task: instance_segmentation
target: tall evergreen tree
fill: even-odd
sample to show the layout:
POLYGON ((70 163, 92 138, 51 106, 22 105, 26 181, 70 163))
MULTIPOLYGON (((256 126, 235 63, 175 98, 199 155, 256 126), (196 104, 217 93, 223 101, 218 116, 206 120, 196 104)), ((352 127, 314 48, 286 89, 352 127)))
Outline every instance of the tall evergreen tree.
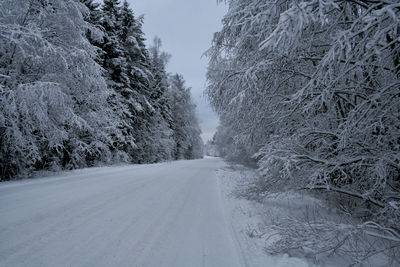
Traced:
POLYGON ((173 137, 176 144, 174 155, 175 159, 193 159, 203 157, 203 143, 200 136, 201 132, 195 112, 196 107, 191 98, 190 89, 185 86, 185 82, 182 76, 177 74, 170 77, 169 82, 170 83, 169 94, 171 108, 173 137))
POLYGON ((101 24, 101 19, 102 15, 100 7, 100 3, 94 2, 94 0, 80 0, 80 2, 84 4, 87 8, 87 10, 84 14, 84 20, 90 24, 86 32, 86 36, 90 43, 97 48, 96 61, 97 63, 102 64, 102 60, 101 60, 104 56, 103 49, 102 51, 102 46, 104 42, 104 38, 105 34, 104 29, 101 24))
POLYGON ((124 85, 128 84, 128 78, 126 75, 126 62, 125 55, 120 38, 120 34, 122 26, 121 24, 120 13, 121 8, 119 0, 104 0, 102 8, 102 25, 106 34, 103 45, 103 49, 105 53, 103 60, 103 66, 107 71, 108 79, 109 77, 110 86, 118 90, 119 91, 123 90, 124 85))
POLYGON ((171 160, 173 157, 173 151, 175 144, 172 138, 171 121, 172 121, 167 97, 168 83, 167 73, 165 72, 166 65, 170 57, 167 53, 161 51, 161 40, 156 36, 149 50, 150 54, 150 66, 152 74, 152 79, 150 85, 150 89, 149 102, 152 107, 152 111, 146 135, 150 138, 144 141, 143 147, 151 150, 146 152, 150 157, 149 161, 171 160), (144 145, 149 142, 151 143, 155 140, 159 140, 151 146, 144 145))
POLYGON ((117 147, 127 153, 132 160, 133 151, 136 147, 135 140, 133 120, 134 116, 131 106, 134 101, 132 101, 132 91, 127 68, 127 62, 126 55, 123 44, 120 37, 122 28, 121 15, 121 8, 119 0, 105 0, 102 6, 102 13, 101 24, 105 33, 102 46, 102 66, 105 70, 105 75, 108 86, 113 90, 108 100, 117 116, 121 118, 121 123, 118 127, 123 133, 123 137, 119 137, 114 140, 117 147))

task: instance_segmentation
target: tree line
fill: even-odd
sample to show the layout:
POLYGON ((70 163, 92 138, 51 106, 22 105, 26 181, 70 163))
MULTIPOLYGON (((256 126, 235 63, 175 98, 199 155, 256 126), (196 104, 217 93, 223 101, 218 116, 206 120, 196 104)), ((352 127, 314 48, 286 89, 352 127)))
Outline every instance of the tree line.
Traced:
POLYGON ((168 160, 202 158, 202 144, 195 106, 182 76, 166 74, 166 65, 170 56, 161 50, 161 40, 155 37, 153 45, 147 49, 142 29, 143 17, 136 17, 126 1, 122 3, 118 0, 105 0, 101 5, 93 0, 4 0, 0 2, 0 181, 29 175, 38 170, 61 170, 124 162, 131 163, 151 163, 168 160))
POLYGON ((273 0, 228 0, 229 9, 223 20, 223 29, 215 34, 212 46, 208 52, 209 62, 207 94, 213 106, 220 116, 221 124, 212 142, 218 149, 219 154, 231 160, 257 166, 263 177, 256 190, 260 193, 288 190, 317 190, 334 197, 336 203, 348 214, 363 214, 356 218, 364 222, 372 220, 375 234, 397 242, 394 247, 399 247, 400 237, 400 27, 400 3, 394 0, 377 1, 363 0, 350 1, 320 0, 301 1, 273 0))

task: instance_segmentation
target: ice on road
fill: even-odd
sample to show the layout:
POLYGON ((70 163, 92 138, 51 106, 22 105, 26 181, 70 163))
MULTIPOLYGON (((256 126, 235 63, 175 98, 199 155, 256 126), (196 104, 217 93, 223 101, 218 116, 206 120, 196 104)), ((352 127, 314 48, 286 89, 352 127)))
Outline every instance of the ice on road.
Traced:
POLYGON ((146 266, 242 266, 242 258, 224 211, 223 202, 215 172, 222 162, 218 159, 209 158, 200 160, 171 162, 159 164, 105 168, 100 168, 73 173, 65 177, 57 177, 10 183, 0 184, 0 266, 146 266))

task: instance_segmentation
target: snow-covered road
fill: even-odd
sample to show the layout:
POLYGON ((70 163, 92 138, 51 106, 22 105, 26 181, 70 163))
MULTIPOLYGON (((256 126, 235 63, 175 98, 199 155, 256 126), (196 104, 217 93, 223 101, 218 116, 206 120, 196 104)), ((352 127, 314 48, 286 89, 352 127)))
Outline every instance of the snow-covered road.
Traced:
POLYGON ((75 172, 64 177, 43 178, 35 180, 0 184, 0 266, 182 266, 242 266, 242 258, 225 212, 218 182, 214 172, 222 163, 218 158, 147 165, 89 169, 75 172))

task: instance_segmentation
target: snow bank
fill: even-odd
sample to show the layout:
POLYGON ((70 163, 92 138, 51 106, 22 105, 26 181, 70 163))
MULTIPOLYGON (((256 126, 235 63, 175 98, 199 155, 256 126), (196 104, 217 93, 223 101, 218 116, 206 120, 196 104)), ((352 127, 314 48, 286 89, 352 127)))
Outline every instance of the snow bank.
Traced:
MULTIPOLYGON (((272 229, 271 220, 280 212, 284 215, 288 203, 284 197, 280 196, 274 199, 269 199, 270 203, 259 203, 254 201, 250 201, 243 198, 237 198, 235 193, 237 186, 242 183, 244 178, 252 174, 252 170, 242 168, 237 166, 235 167, 225 165, 225 166, 218 170, 217 174, 222 191, 224 196, 226 209, 231 222, 233 231, 243 255, 247 266, 268 266, 285 267, 289 266, 298 267, 315 266, 307 260, 296 257, 292 257, 287 254, 277 255, 270 255, 265 252, 266 242, 266 236, 272 236, 277 233, 272 229)), ((305 201, 311 201, 310 198, 305 201)))

